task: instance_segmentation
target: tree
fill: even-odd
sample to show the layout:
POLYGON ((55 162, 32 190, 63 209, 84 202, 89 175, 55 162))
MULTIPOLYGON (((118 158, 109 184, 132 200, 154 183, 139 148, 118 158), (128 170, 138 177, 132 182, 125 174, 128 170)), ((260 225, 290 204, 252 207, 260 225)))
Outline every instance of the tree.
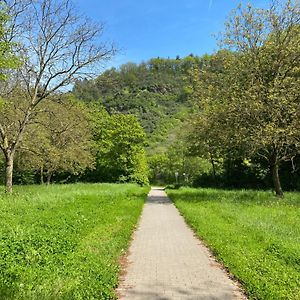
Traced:
POLYGON ((150 178, 152 182, 157 184, 168 183, 175 183, 176 181, 175 173, 179 173, 177 179, 179 184, 193 184, 195 179, 199 176, 210 171, 210 166, 208 161, 197 156, 192 156, 188 154, 187 144, 185 140, 182 136, 178 136, 176 141, 170 144, 167 149, 162 152, 153 154, 150 156, 148 158, 150 173, 150 178))
POLYGON ((109 115, 105 110, 98 110, 94 108, 92 115, 94 122, 94 139, 96 143, 97 153, 97 161, 95 173, 96 173, 97 180, 115 182, 115 181, 136 182, 140 184, 148 184, 148 168, 146 160, 144 148, 146 139, 145 133, 143 129, 135 116, 132 115, 118 114, 109 115))
POLYGON ((5 98, 9 99, 6 104, 6 111, 10 110, 15 112, 15 118, 9 122, 3 112, 0 121, 0 147, 5 156, 6 174, 6 192, 12 192, 12 180, 14 156, 21 143, 24 133, 29 125, 40 111, 40 104, 47 101, 50 97, 71 84, 80 77, 92 74, 97 66, 112 56, 115 51, 113 46, 97 42, 103 33, 103 26, 94 23, 76 13, 70 0, 7 0, 7 7, 10 23, 5 32, 6 41, 15 42, 15 49, 22 57, 23 65, 14 76, 13 80, 7 82, 5 98), (17 89, 22 100, 22 107, 11 92, 17 89), (18 82, 17 87, 13 86, 13 82, 18 82))
POLYGON ((189 130, 186 138, 188 147, 188 151, 190 155, 199 156, 210 161, 212 168, 214 181, 216 179, 217 167, 223 156, 227 155, 233 145, 229 142, 228 135, 224 134, 223 122, 226 117, 226 112, 224 115, 224 108, 222 104, 222 100, 225 95, 223 92, 228 90, 226 79, 223 74, 225 70, 224 62, 231 54, 226 51, 220 51, 212 56, 204 55, 200 64, 194 66, 189 72, 190 84, 188 87, 190 91, 189 97, 194 106, 194 113, 188 124, 189 130))
POLYGON ((230 120, 228 124, 235 127, 241 137, 240 141, 247 144, 251 153, 256 153, 265 159, 269 163, 275 190, 277 196, 283 196, 278 170, 281 161, 292 159, 299 151, 300 133, 299 129, 300 119, 299 111, 300 107, 299 101, 300 93, 299 89, 300 79, 299 75, 300 67, 300 10, 299 1, 287 1, 283 4, 279 1, 273 1, 269 9, 264 10, 256 9, 249 4, 244 10, 241 6, 228 23, 224 39, 225 45, 239 53, 233 56, 228 65, 231 97, 230 102, 226 105, 230 120))
POLYGON ((61 95, 60 100, 52 99, 46 105, 42 102, 41 107, 47 109, 45 112, 37 117, 34 124, 31 124, 24 136, 24 140, 17 154, 18 167, 22 166, 26 170, 35 170, 40 172, 41 183, 44 182, 45 175, 49 185, 53 174, 60 172, 66 172, 70 174, 78 174, 83 172, 87 168, 93 168, 94 162, 92 135, 92 130, 89 121, 87 108, 83 104, 76 101, 68 95, 61 95), (37 138, 39 142, 36 143, 37 138))
POLYGON ((221 132, 213 125, 217 124, 213 121, 215 120, 211 115, 209 119, 204 113, 195 115, 192 119, 191 130, 188 135, 187 139, 188 151, 189 155, 202 157, 210 162, 212 168, 212 172, 214 180, 216 180, 217 166, 222 160, 221 149, 220 151, 221 146, 220 141, 223 139, 220 136, 221 132))

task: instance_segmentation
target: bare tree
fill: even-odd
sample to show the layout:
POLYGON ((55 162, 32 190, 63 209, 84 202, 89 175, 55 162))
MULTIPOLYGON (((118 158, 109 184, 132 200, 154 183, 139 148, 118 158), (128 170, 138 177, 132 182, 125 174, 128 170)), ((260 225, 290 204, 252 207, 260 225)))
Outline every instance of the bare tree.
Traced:
POLYGON ((96 68, 116 53, 113 45, 99 42, 103 32, 103 25, 94 23, 83 16, 77 14, 70 0, 6 0, 7 10, 10 17, 10 23, 6 31, 6 37, 14 46, 22 62, 22 67, 10 77, 1 91, 6 93, 6 99, 11 99, 5 103, 6 108, 0 111, 0 147, 4 154, 6 170, 6 191, 11 193, 14 156, 16 151, 20 145, 25 131, 39 111, 39 104, 50 96, 60 91, 71 84, 80 77, 93 74, 96 68), (14 117, 7 118, 9 110, 14 117), (18 97, 14 96, 17 89, 18 97))

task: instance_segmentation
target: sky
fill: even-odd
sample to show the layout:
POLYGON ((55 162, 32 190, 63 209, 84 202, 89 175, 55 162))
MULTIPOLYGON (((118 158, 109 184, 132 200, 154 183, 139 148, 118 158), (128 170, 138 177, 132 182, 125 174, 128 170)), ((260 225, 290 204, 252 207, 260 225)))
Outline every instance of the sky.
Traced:
MULTIPOLYGON (((196 55, 202 55, 206 53, 212 53, 217 50, 217 43, 216 39, 213 35, 218 33, 223 30, 224 23, 229 14, 240 2, 240 0, 73 0, 80 11, 94 20, 105 24, 105 32, 103 36, 103 40, 115 43, 119 50, 117 55, 109 63, 107 67, 117 67, 124 63, 131 62, 139 63, 154 57, 175 58, 178 54, 181 58, 192 53, 196 55)), ((255 6, 261 7, 265 5, 267 1, 259 0, 252 0, 251 3, 255 6)))

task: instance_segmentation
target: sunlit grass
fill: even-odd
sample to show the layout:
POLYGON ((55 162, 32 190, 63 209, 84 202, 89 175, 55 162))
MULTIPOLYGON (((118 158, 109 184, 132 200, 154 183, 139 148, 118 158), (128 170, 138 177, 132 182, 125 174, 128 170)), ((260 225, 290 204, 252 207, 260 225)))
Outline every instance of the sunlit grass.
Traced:
POLYGON ((174 202, 187 221, 195 231, 209 246, 217 257, 240 281, 251 299, 300 299, 300 193, 286 193, 284 199, 278 199, 269 192, 257 191, 229 191, 210 189, 198 189, 182 188, 178 190, 168 190, 168 194, 174 202))
POLYGON ((16 187, 13 195, 5 195, 2 189, 0 196, 0 299, 113 299, 118 277, 118 260, 120 256, 127 247, 132 232, 140 214, 148 189, 132 185, 94 184, 78 184, 74 185, 31 186, 16 187))

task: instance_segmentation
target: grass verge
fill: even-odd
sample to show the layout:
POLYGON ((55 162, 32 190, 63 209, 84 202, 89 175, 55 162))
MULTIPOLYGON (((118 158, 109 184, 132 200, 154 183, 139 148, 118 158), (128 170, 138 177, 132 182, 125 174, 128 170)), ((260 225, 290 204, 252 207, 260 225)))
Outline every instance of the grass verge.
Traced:
POLYGON ((189 224, 200 238, 206 242, 216 256, 242 284, 250 299, 300 299, 300 193, 286 193, 284 199, 278 199, 269 192, 257 191, 228 191, 212 189, 202 189, 182 188, 178 190, 167 190, 168 194, 189 224))
POLYGON ((149 189, 139 187, 135 185, 91 184, 77 184, 73 185, 33 186, 15 187, 14 195, 6 195, 0 190, 0 299, 115 299, 114 289, 117 285, 119 268, 118 259, 127 247, 132 232, 141 212, 145 197, 149 189))

